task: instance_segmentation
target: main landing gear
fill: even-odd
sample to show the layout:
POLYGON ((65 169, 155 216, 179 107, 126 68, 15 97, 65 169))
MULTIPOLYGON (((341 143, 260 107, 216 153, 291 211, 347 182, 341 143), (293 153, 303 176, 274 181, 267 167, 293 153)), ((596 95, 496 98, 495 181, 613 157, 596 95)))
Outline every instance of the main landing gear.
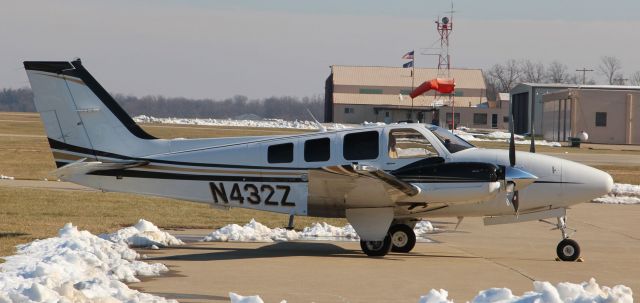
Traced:
POLYGON ((566 216, 557 218, 557 224, 552 223, 545 220, 540 220, 543 222, 557 226, 554 229, 560 230, 562 235, 563 240, 561 240, 557 246, 556 251, 558 258, 563 261, 577 261, 580 257, 580 247, 576 241, 568 237, 570 236, 567 232, 567 230, 571 230, 572 232, 576 232, 576 230, 567 227, 566 222, 566 216))
POLYGON ((383 241, 360 241, 360 245, 364 253, 370 256, 385 256, 389 251, 401 253, 408 253, 413 249, 416 243, 416 236, 411 226, 404 224, 392 224, 387 235, 383 241))

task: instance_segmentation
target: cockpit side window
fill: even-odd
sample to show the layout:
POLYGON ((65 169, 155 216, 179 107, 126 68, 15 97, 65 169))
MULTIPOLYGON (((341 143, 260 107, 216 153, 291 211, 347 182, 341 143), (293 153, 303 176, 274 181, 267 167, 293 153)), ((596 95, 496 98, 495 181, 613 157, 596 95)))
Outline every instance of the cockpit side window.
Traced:
POLYGON ((438 157, 439 155, 436 150, 426 137, 415 129, 408 128, 406 129, 394 129, 390 131, 389 136, 388 152, 389 158, 395 159, 408 158, 421 158, 438 157))

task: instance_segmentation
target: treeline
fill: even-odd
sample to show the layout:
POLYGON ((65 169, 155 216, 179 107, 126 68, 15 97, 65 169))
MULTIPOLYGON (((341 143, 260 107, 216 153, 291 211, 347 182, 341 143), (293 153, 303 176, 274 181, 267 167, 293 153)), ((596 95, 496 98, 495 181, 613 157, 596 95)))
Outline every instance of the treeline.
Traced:
POLYGON ((541 62, 536 62, 526 59, 517 60, 512 58, 502 63, 495 64, 489 69, 484 71, 484 74, 487 86, 487 98, 494 99, 497 93, 504 92, 508 92, 519 83, 549 83, 572 84, 597 84, 593 77, 594 75, 599 75, 605 81, 599 84, 617 85, 640 85, 640 70, 626 75, 622 72, 623 66, 621 60, 613 56, 602 56, 597 66, 589 68, 580 67, 576 69, 571 69, 565 64, 556 60, 546 65, 541 62))
MULTIPOLYGON (((287 96, 281 97, 273 97, 262 99, 250 99, 245 96, 239 95, 222 100, 204 99, 171 98, 159 96, 149 96, 139 97, 117 94, 113 96, 118 102, 131 116, 144 115, 159 117, 204 118, 233 118, 244 119, 277 118, 288 120, 312 120, 306 110, 310 110, 319 121, 323 121, 324 115, 324 100, 322 95, 300 98, 287 96)), ((30 112, 35 111, 32 91, 26 87, 19 89, 3 89, 0 93, 0 111, 7 111, 30 112)))

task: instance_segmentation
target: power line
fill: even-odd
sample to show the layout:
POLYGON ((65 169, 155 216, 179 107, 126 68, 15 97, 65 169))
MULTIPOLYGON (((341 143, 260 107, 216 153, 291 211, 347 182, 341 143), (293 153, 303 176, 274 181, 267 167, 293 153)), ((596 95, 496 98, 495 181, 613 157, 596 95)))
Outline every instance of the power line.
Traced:
POLYGON ((582 83, 583 85, 586 84, 586 72, 591 72, 595 71, 591 69, 587 69, 583 67, 583 69, 576 70, 576 72, 582 72, 583 76, 582 77, 582 83))

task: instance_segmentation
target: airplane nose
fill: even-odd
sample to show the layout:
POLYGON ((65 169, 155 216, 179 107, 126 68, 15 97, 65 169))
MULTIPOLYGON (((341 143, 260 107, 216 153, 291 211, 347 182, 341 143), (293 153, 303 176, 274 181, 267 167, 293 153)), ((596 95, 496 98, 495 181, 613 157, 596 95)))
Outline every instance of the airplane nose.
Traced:
POLYGON ((580 202, 585 202, 606 195, 612 190, 614 182, 611 176, 607 173, 598 169, 574 162, 565 159, 562 164, 562 177, 565 193, 566 194, 580 202))

